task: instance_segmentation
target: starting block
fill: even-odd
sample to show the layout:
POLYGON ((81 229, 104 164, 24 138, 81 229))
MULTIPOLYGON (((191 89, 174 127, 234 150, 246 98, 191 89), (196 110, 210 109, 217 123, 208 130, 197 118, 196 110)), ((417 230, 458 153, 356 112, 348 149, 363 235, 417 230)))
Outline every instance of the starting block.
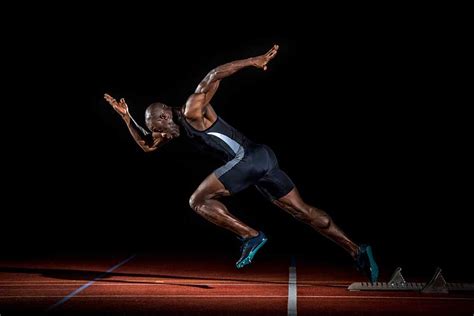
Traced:
POLYGON ((434 275, 430 281, 426 283, 412 282, 407 282, 401 273, 402 268, 398 267, 392 275, 390 280, 387 282, 378 282, 374 283, 366 282, 360 282, 352 283, 347 289, 351 291, 417 291, 423 293, 449 293, 449 291, 474 291, 474 283, 447 283, 442 274, 442 270, 438 267, 434 275))

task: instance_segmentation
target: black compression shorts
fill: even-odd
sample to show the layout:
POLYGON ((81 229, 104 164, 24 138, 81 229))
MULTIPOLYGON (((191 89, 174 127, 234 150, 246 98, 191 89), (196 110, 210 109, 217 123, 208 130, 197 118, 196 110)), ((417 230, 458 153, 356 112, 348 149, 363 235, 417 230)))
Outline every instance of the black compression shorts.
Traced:
POLYGON ((234 194, 254 184, 258 190, 265 196, 272 201, 280 198, 286 195, 294 188, 294 184, 287 174, 279 168, 277 159, 272 149, 266 145, 256 144, 252 144, 251 146, 241 147, 234 158, 221 167, 215 170, 214 173, 230 193, 234 194))

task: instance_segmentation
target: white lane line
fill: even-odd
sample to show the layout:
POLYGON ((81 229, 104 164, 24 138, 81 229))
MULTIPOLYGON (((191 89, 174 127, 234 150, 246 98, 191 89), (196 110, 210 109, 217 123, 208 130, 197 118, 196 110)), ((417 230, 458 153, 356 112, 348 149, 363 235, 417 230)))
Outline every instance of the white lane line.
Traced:
POLYGON ((297 314, 297 289, 296 268, 296 263, 294 255, 291 259, 291 263, 289 269, 288 293, 288 316, 296 316, 297 314))
POLYGON ((76 295, 89 287, 97 281, 105 276, 109 273, 115 270, 128 262, 133 259, 136 255, 137 254, 134 254, 127 258, 110 268, 108 270, 96 277, 92 280, 70 293, 54 304, 50 306, 47 310, 48 311, 49 311, 66 302, 76 295))

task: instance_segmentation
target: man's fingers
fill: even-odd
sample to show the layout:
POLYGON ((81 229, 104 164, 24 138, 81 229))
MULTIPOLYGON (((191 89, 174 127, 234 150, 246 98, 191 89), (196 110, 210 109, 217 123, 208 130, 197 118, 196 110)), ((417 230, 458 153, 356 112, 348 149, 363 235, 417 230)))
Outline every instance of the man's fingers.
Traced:
POLYGON ((104 94, 104 99, 110 103, 113 104, 111 103, 116 103, 116 100, 114 98, 107 94, 104 94))
POLYGON ((265 57, 268 61, 269 60, 273 58, 276 54, 277 53, 276 51, 272 51, 272 52, 267 53, 265 57))
POLYGON ((272 56, 277 53, 277 52, 279 48, 279 46, 278 45, 274 45, 267 53, 266 55, 272 55, 272 56))
POLYGON ((277 54, 278 50, 278 45, 275 45, 269 53, 269 58, 272 58, 277 54))

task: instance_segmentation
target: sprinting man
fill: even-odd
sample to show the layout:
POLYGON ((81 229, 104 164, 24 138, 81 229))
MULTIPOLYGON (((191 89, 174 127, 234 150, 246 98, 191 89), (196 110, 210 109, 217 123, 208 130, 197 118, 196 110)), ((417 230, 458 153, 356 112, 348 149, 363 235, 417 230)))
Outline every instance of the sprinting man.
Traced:
POLYGON ((227 208, 219 199, 224 196, 233 195, 253 185, 274 204, 342 247, 355 260, 356 268, 367 276, 371 282, 376 282, 378 277, 378 268, 369 245, 357 245, 337 226, 326 212, 304 202, 293 182, 285 172, 279 168, 278 161, 272 149, 265 145, 253 142, 218 116, 210 102, 217 90, 221 80, 246 67, 254 67, 266 70, 269 62, 277 55, 279 45, 275 45, 265 54, 224 64, 210 71, 199 84, 194 92, 181 107, 171 107, 159 102, 151 104, 146 110, 145 115, 146 129, 137 124, 130 114, 128 106, 123 98, 118 101, 106 93, 104 97, 125 122, 135 142, 146 152, 153 152, 170 141, 180 136, 182 128, 192 140, 202 143, 205 148, 219 154, 225 164, 210 174, 198 187, 189 200, 190 207, 198 214, 212 223, 230 231, 240 237, 242 243, 240 259, 236 263, 236 267, 241 268, 250 263, 257 252, 267 241, 265 234, 247 225, 230 213, 227 208))

